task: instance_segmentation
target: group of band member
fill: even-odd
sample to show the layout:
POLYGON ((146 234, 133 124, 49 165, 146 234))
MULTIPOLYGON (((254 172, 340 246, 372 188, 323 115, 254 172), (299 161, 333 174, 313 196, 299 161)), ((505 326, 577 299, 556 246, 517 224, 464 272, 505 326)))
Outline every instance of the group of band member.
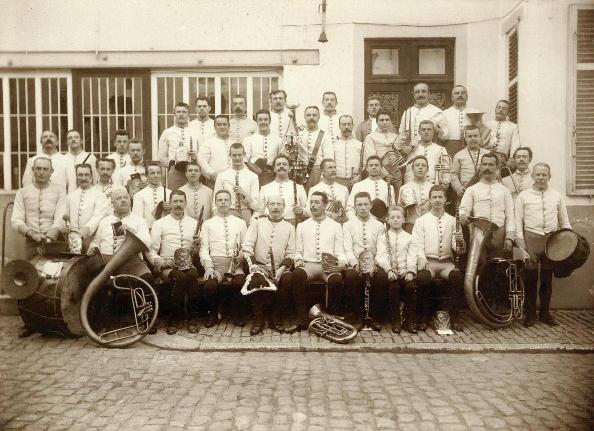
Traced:
MULTIPOLYGON (((546 163, 535 163, 530 170, 533 154, 529 147, 520 145, 518 127, 508 119, 509 102, 500 99, 495 108, 495 120, 483 123, 467 105, 467 89, 459 84, 452 90, 452 106, 443 111, 429 102, 429 86, 421 82, 414 87, 415 104, 404 111, 399 125, 392 124, 392 113, 381 108, 378 97, 368 99, 368 119, 354 128, 353 117, 336 113, 338 102, 335 92, 324 92, 321 109, 313 105, 304 109, 304 125, 288 135, 295 114, 288 109, 285 90, 271 91, 270 110, 259 109, 252 120, 246 116, 246 98, 238 95, 232 99, 233 114, 211 117, 208 98, 196 98, 196 118, 189 122, 189 105, 179 102, 174 109, 175 125, 164 130, 159 140, 158 161, 144 161, 145 143, 118 129, 113 139, 115 152, 100 160, 84 150, 79 132, 71 129, 66 135, 67 153, 60 154, 56 134, 45 130, 41 137, 42 152, 27 161, 22 187, 16 195, 11 225, 26 238, 27 258, 37 253, 41 242, 59 239, 69 228, 81 233, 84 253, 113 256, 125 238, 111 227, 117 222, 140 239, 150 250, 145 257, 164 283, 171 306, 166 332, 175 334, 186 317, 190 333, 198 331, 197 316, 200 310, 207 312, 205 327, 212 327, 220 318, 221 304, 226 303, 235 322, 242 326, 251 306, 255 316, 250 334, 259 334, 266 324, 279 333, 307 329, 310 301, 309 286, 314 282, 326 283, 326 308, 331 315, 344 313, 356 325, 362 325, 365 274, 360 271, 359 257, 364 250, 373 253, 378 268, 372 275, 370 317, 389 320, 392 332, 426 330, 431 317, 428 302, 433 279, 442 279, 448 287, 448 307, 453 331, 463 330, 458 314, 463 305, 463 270, 457 262, 457 244, 465 238, 458 224, 467 225, 470 217, 486 218, 498 227, 486 249, 488 257, 510 253, 514 244, 530 253, 526 269, 526 327, 536 323, 537 284, 540 279, 540 320, 550 325, 557 324, 549 312, 553 274, 544 254, 545 239, 558 229, 570 227, 563 196, 547 186, 552 172, 546 163), (247 274, 264 267, 277 291, 263 289, 246 296, 240 293, 247 274), (406 155, 403 177, 397 178, 382 166, 382 156, 395 150, 406 155), (177 249, 191 249, 193 259, 190 267, 177 268, 174 256, 177 249), (306 167, 306 182, 297 182, 289 176, 296 161, 306 167), (338 261, 328 269, 321 256, 327 253, 338 261), (510 176, 500 177, 503 166, 514 168, 510 176), (177 164, 181 146, 188 158, 177 164)), ((119 271, 128 272, 133 265, 125 265, 119 271)))

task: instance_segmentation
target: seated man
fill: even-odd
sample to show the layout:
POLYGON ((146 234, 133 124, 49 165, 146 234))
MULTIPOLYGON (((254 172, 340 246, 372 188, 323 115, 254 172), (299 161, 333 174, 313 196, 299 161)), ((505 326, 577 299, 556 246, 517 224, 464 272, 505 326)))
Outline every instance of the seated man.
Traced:
POLYGON ((296 326, 285 328, 281 326, 281 311, 287 310, 290 296, 292 274, 289 269, 293 266, 295 247, 295 226, 283 219, 284 201, 281 196, 269 196, 267 203, 267 209, 270 216, 263 215, 252 220, 243 243, 243 252, 246 260, 269 272, 271 280, 278 287, 276 292, 261 290, 248 295, 254 309, 255 320, 249 334, 254 335, 261 333, 264 326, 266 309, 273 307, 268 319, 269 327, 276 332, 295 332, 296 326))
POLYGON ((222 189, 215 193, 216 214, 204 222, 200 235, 200 260, 205 270, 204 298, 211 311, 205 326, 212 327, 218 322, 219 305, 225 299, 230 297, 234 299, 235 305, 235 323, 243 327, 243 318, 240 314, 240 308, 246 303, 240 292, 245 280, 242 265, 241 245, 244 240, 247 229, 245 221, 230 214, 231 194, 228 190, 222 189), (231 283, 221 284, 225 278, 231 283))
POLYGON ((428 309, 427 296, 429 285, 433 279, 438 278, 449 282, 449 311, 452 330, 460 331, 464 329, 458 319, 459 311, 463 301, 463 274, 455 268, 453 260, 453 251, 456 246, 456 240, 462 240, 455 235, 456 225, 456 219, 443 211, 446 197, 446 186, 438 185, 432 187, 430 191, 431 211, 418 218, 414 226, 412 234, 412 244, 417 254, 417 285, 421 310, 419 326, 419 330, 426 331, 428 318, 428 309))
MULTIPOLYGON (((348 296, 355 316, 355 325, 361 330, 364 324, 363 317, 367 318, 372 311, 376 318, 379 313, 377 307, 381 302, 376 300, 386 288, 387 281, 386 272, 376 271, 372 277, 372 287, 369 294, 376 306, 373 310, 367 303, 368 308, 364 311, 361 301, 364 296, 365 277, 359 266, 361 252, 370 251, 375 259, 377 241, 379 236, 384 233, 384 225, 370 214, 371 204, 371 198, 368 192, 359 192, 354 197, 354 203, 356 211, 356 216, 351 218, 343 225, 344 243, 345 251, 348 264, 351 268, 346 270, 344 283, 345 287, 345 292, 348 296), (365 312, 365 316, 360 315, 365 312)), ((380 330, 379 326, 371 320, 364 322, 375 330, 380 330)))
POLYGON ((296 236, 295 269, 293 273, 293 290, 299 329, 304 331, 308 326, 307 286, 310 281, 321 281, 327 284, 327 301, 329 313, 335 313, 342 296, 341 287, 342 277, 339 269, 346 264, 346 257, 344 251, 343 235, 341 225, 325 215, 328 202, 328 196, 322 192, 312 192, 309 203, 311 210, 312 217, 297 225, 296 236), (338 267, 333 269, 329 273, 325 273, 322 264, 322 253, 332 254, 338 261, 338 267))
POLYGON ((380 234, 377 243, 376 263, 380 267, 379 271, 386 272, 388 281, 388 301, 390 308, 390 315, 392 322, 391 328, 393 333, 400 333, 402 325, 400 310, 400 299, 404 296, 406 329, 411 334, 417 333, 417 324, 416 311, 417 307, 415 277, 417 265, 417 258, 415 250, 412 246, 412 236, 402 228, 405 217, 403 208, 399 206, 391 206, 388 210, 388 219, 389 229, 380 234))

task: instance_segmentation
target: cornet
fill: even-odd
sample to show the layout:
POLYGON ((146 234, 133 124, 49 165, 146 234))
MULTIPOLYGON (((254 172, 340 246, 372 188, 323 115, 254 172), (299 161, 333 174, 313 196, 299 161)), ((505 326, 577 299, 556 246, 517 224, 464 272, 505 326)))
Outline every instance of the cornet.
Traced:
POLYGON ((439 158, 436 167, 435 177, 436 181, 436 185, 444 184, 446 185, 450 184, 451 180, 451 174, 452 158, 446 154, 442 154, 439 158))
POLYGON ((227 279, 232 279, 237 269, 241 263, 240 236, 238 233, 237 235, 233 255, 227 272, 223 276, 227 279))

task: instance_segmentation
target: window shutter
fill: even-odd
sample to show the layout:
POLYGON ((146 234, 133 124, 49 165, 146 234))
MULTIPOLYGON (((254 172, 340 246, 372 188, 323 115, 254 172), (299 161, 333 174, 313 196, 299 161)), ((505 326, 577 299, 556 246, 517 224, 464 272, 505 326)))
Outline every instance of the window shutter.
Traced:
POLYGON ((511 81, 517 77, 518 71, 518 34, 517 29, 509 35, 508 42, 508 80, 511 81))
POLYGON ((508 99, 510 103, 509 116, 510 121, 517 123, 518 121, 518 29, 517 27, 508 34, 508 99))

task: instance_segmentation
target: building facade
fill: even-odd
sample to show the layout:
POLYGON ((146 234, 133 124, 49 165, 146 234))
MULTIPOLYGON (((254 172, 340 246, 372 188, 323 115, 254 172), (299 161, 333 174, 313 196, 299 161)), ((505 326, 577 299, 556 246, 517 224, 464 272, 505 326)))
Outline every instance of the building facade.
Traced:
MULTIPOLYGON (((156 155, 159 132, 173 123, 172 106, 181 99, 193 105, 196 96, 207 96, 211 102, 212 114, 229 113, 232 96, 242 93, 247 99, 248 115, 269 104, 268 93, 277 87, 287 91, 289 102, 299 103, 298 120, 302 120, 304 106, 321 104, 322 93, 329 89, 338 95, 338 112, 352 114, 356 123, 365 119, 365 99, 375 93, 398 121, 403 110, 412 103, 412 87, 418 80, 430 83, 432 103, 444 108, 451 104, 450 92, 455 83, 467 86, 470 106, 486 112, 486 118, 493 118, 496 100, 507 99, 512 103, 510 117, 520 125, 521 143, 534 149, 535 159, 552 165, 552 187, 566 194, 573 228, 593 242, 594 234, 594 8, 591 1, 567 0, 409 0, 327 1, 325 33, 329 42, 318 42, 322 27, 321 0, 252 0, 121 1, 59 0, 50 2, 1 0, 4 26, 0 26, 0 151, 4 166, 0 179, 0 207, 4 210, 18 188, 27 158, 38 152, 41 131, 50 128, 58 132, 63 152, 68 128, 80 129, 86 150, 102 156, 114 150, 109 145, 115 129, 125 128, 146 142, 148 159, 156 155)), ((594 272, 581 269, 554 290, 553 304, 557 307, 594 308, 594 272)), ((6 232, 6 261, 20 256, 22 243, 8 225, 6 232)))

